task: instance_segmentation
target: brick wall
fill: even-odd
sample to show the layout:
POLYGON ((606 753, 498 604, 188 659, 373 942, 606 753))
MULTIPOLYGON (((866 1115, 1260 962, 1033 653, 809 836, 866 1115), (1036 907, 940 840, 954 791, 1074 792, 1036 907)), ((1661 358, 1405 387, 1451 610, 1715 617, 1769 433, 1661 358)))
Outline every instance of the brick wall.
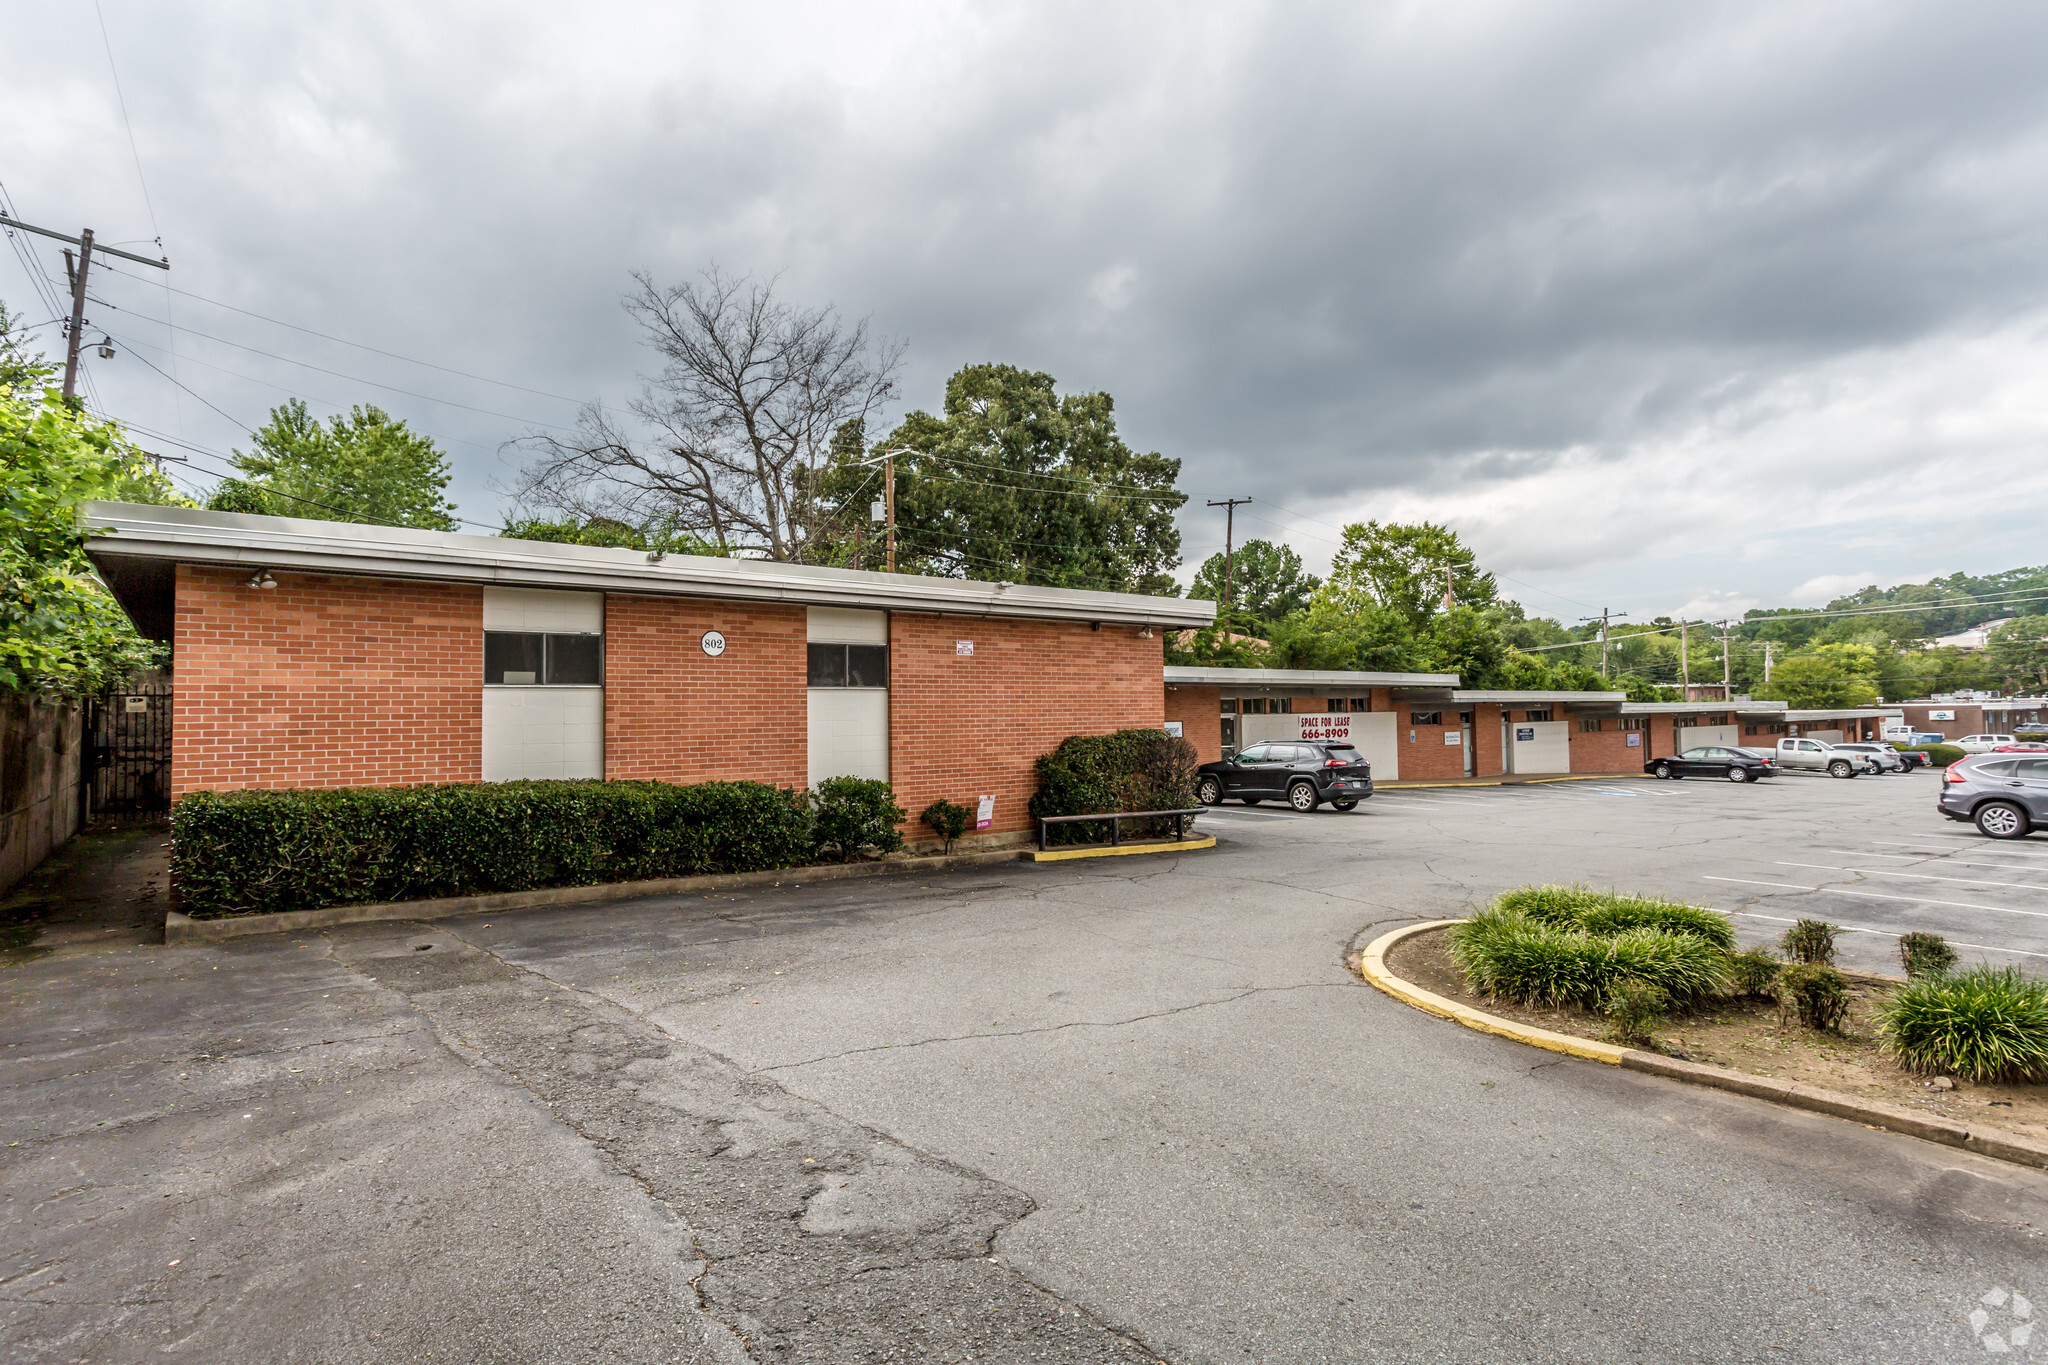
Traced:
POLYGON ((1220 688, 1188 685, 1166 687, 1164 702, 1164 720, 1182 722, 1184 736, 1195 746, 1199 763, 1217 762, 1222 758, 1220 688))
POLYGON ((250 589, 247 571, 179 565, 176 578, 172 797, 200 789, 329 787, 479 780, 481 758, 481 589, 469 586, 275 572, 276 589, 250 589))
POLYGON ((1400 751, 1399 772, 1401 781, 1424 781, 1463 778, 1465 774, 1462 744, 1445 744, 1445 734, 1457 735, 1462 727, 1458 718, 1462 708, 1453 703, 1396 701, 1394 705, 1397 743, 1400 751), (1442 723, 1433 726, 1412 724, 1410 718, 1413 713, 1433 710, 1438 714, 1442 723))
POLYGON ((1620 718, 1615 716, 1583 717, 1573 715, 1569 732, 1571 756, 1570 768, 1573 773, 1640 773, 1648 756, 1642 748, 1627 746, 1628 734, 1620 728, 1620 718), (1601 728, 1597 733, 1585 733, 1580 729, 1581 719, 1596 720, 1601 728))
POLYGON ((802 607, 614 594, 606 597, 605 775, 614 779, 653 779, 682 783, 710 780, 756 780, 799 789, 807 785, 806 610, 802 607), (712 628, 726 636, 726 650, 715 660, 703 653, 699 641, 712 628))
POLYGON ((893 612, 891 619, 891 776, 897 799, 911 817, 905 832, 913 841, 930 837, 917 815, 938 797, 971 807, 981 794, 994 795, 994 834, 1030 831, 1026 804, 1037 785, 1034 760, 1066 737, 1163 723, 1162 648, 1159 638, 1141 639, 1132 625, 1106 625, 1098 632, 1085 623, 1012 621, 893 612), (956 641, 973 641, 972 657, 957 655, 956 641))

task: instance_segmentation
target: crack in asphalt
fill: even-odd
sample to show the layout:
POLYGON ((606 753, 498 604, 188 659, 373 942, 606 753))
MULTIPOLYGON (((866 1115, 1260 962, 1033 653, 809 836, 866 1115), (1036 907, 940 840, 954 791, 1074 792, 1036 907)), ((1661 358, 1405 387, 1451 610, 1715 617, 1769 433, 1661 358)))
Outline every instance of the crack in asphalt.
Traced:
POLYGON ((937 1044, 1038 1035, 1080 1028, 1112 1029, 1237 1002, 1256 995, 1309 989, 1350 988, 1350 982, 1309 982, 1283 986, 1253 987, 1217 999, 1200 1001, 1118 1020, 1098 1021, 1083 1020, 1016 1030, 984 1031, 939 1036, 900 1043, 874 1044, 801 1060, 751 1069, 749 1074, 764 1074, 810 1066, 851 1056, 887 1050, 905 1050, 937 1044))

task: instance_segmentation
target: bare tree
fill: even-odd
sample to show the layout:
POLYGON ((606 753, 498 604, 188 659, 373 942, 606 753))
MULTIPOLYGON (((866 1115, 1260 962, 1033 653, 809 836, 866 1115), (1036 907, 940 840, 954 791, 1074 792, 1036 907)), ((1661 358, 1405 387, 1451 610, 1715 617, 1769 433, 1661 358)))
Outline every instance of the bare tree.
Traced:
POLYGON ((659 288, 645 272, 633 274, 639 289, 623 301, 665 363, 630 407, 633 423, 595 404, 583 409, 574 437, 535 433, 521 442, 533 455, 513 490, 520 503, 585 517, 602 516, 694 534, 726 551, 755 552, 777 560, 801 562, 824 514, 811 495, 843 423, 866 423, 895 393, 903 343, 869 338, 866 321, 844 325, 833 308, 798 310, 775 297, 775 283, 726 276, 714 266, 699 282, 659 288))

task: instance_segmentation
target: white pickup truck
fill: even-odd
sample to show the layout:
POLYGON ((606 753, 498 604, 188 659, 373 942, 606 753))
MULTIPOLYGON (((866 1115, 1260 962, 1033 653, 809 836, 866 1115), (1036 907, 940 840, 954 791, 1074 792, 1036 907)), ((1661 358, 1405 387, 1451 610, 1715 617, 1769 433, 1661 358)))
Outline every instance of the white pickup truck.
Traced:
POLYGON ((1776 748, 1777 765, 1781 771, 1792 770, 1823 771, 1836 778, 1852 778, 1873 768, 1871 756, 1838 749, 1824 741, 1789 737, 1778 740, 1776 748))

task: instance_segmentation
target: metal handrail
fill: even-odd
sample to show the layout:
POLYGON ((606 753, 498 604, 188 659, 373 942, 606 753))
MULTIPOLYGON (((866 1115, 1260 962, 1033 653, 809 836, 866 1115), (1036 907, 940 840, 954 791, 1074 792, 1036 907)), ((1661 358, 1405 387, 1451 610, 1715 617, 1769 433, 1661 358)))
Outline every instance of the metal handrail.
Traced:
POLYGON ((1049 846, 1047 840, 1048 826, 1055 824, 1107 821, 1111 824, 1111 846, 1120 846, 1120 822, 1125 819, 1154 819, 1173 816, 1175 823, 1175 841, 1185 841, 1187 819, 1202 813, 1205 807, 1179 809, 1036 817, 1040 825, 1039 836, 1040 851, 1046 851, 1049 846))

